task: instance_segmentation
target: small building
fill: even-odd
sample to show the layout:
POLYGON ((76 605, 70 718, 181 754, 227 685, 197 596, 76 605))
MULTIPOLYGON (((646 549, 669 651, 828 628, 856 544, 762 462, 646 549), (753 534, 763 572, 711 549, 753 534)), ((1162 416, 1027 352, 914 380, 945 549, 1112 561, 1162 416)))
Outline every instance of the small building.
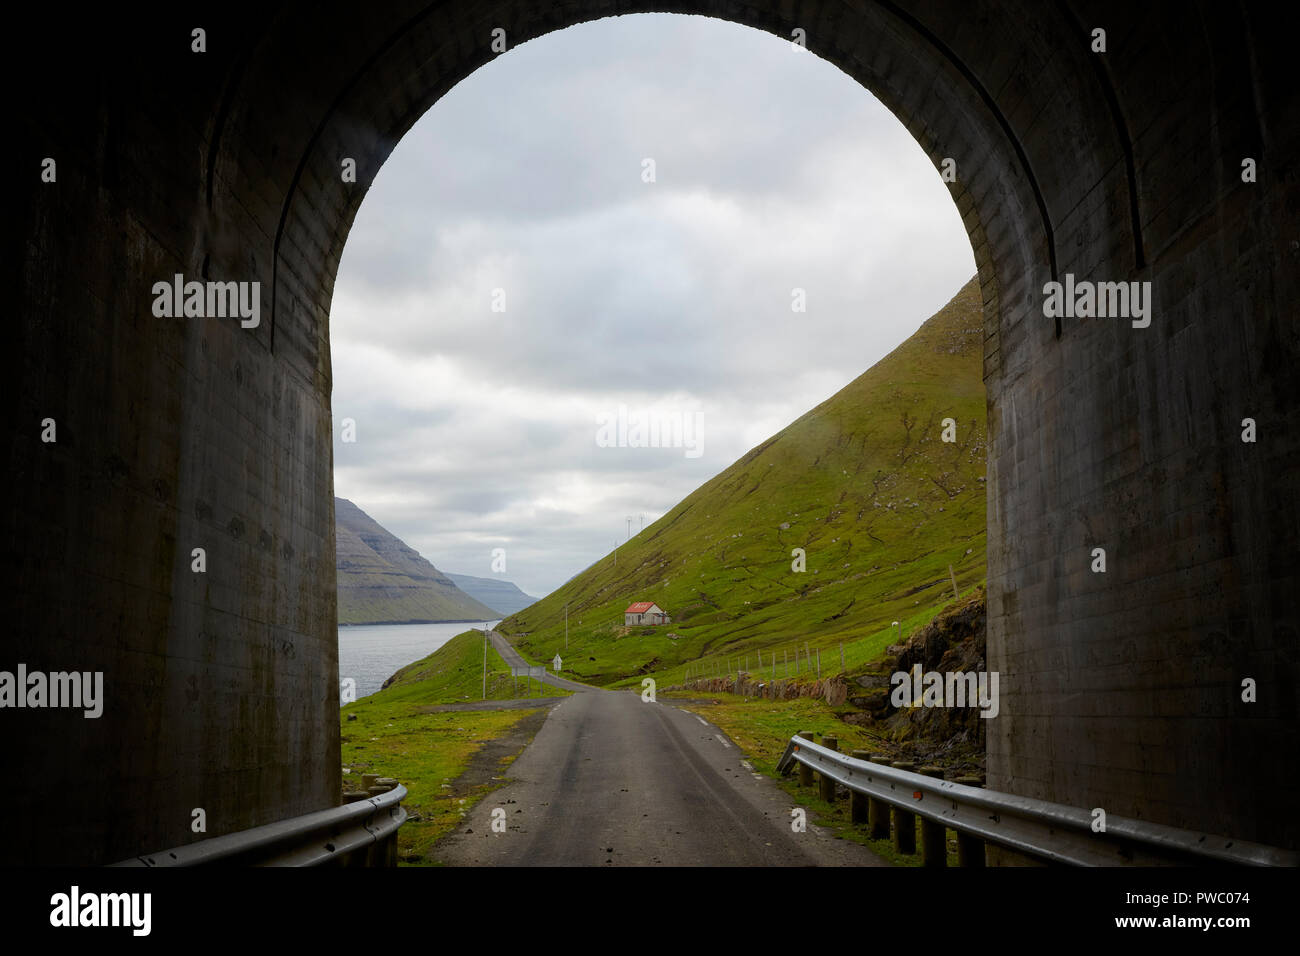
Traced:
POLYGON ((642 625, 661 625, 670 623, 670 617, 653 602, 635 602, 628 607, 625 612, 625 626, 642 625))

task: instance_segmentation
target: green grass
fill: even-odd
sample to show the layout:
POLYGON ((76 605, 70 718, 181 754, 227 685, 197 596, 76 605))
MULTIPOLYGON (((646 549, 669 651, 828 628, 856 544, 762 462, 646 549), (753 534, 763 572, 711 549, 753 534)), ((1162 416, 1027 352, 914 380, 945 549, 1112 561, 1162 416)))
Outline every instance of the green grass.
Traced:
POLYGON ((821 650, 823 674, 839 672, 839 645, 843 643, 848 671, 859 670, 898 638, 891 622, 901 620, 903 639, 951 600, 950 563, 963 594, 985 581, 985 393, 982 380, 982 316, 978 284, 973 281, 911 338, 862 376, 709 481, 618 550, 617 565, 609 555, 545 598, 502 622, 499 628, 522 651, 543 660, 560 651, 578 679, 605 686, 635 686, 648 674, 666 688, 703 666, 735 669, 737 660, 755 673, 760 652, 769 675, 771 659, 807 645, 821 650), (634 600, 655 600, 675 622, 661 627, 622 627, 623 609, 634 600), (940 440, 944 418, 957 422, 955 444, 940 440), (792 571, 793 548, 806 551, 806 572, 792 571), (565 603, 569 605, 569 649, 564 651, 565 603))
MULTIPOLYGON (((455 782, 484 743, 507 734, 519 721, 536 710, 429 712, 434 706, 483 700, 483 632, 471 629, 458 635, 429 656, 400 670, 388 687, 341 708, 342 751, 345 789, 360 788, 362 773, 374 773, 395 778, 409 789, 404 805, 409 813, 421 818, 410 820, 399 829, 399 857, 429 865, 432 845, 454 827, 479 799, 505 783, 503 763, 499 780, 459 787, 455 782)), ((519 680, 517 694, 507 665, 489 643, 487 655, 487 700, 502 700, 527 696, 525 680, 519 680)), ((544 696, 562 696, 572 692, 545 686, 544 696)))
POLYGON ((398 831, 398 853, 402 860, 418 857, 418 863, 431 864, 430 850, 436 841, 456 827, 463 816, 484 796, 505 783, 503 766, 500 780, 458 790, 454 784, 483 743, 505 734, 533 710, 425 713, 411 700, 376 700, 369 696, 346 710, 358 719, 342 723, 342 749, 345 789, 360 788, 362 773, 375 773, 394 778, 407 787, 409 796, 402 802, 408 813, 421 818, 408 820, 398 831))
MULTIPOLYGON (((392 685, 363 700, 414 701, 425 704, 451 704, 484 699, 483 681, 484 638, 481 631, 471 629, 456 636, 432 654, 401 669, 395 674, 392 685)), ((538 695, 538 682, 513 678, 507 665, 489 642, 487 650, 487 700, 503 700, 538 695)), ((573 692, 546 686, 541 689, 541 696, 566 696, 573 692)))

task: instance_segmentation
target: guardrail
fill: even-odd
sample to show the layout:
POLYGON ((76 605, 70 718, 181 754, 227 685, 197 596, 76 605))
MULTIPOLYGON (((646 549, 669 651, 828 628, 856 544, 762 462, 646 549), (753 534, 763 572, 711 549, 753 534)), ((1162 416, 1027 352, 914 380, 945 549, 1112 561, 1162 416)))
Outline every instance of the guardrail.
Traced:
POLYGON ((1300 854, 1294 851, 1149 822, 1107 815, 1104 832, 1093 832, 1094 815, 1086 809, 988 790, 964 782, 943 780, 937 767, 922 773, 912 772, 912 764, 856 750, 853 757, 838 753, 838 740, 828 735, 820 746, 808 731, 792 737, 776 768, 784 775, 799 767, 801 784, 811 785, 813 772, 818 773, 822 798, 833 802, 836 783, 850 790, 852 821, 866 824, 873 839, 893 838, 894 846, 901 853, 916 853, 916 817, 921 818, 922 853, 925 866, 947 866, 946 829, 956 830, 958 866, 985 866, 985 843, 991 843, 1042 861, 1085 866, 1228 864, 1263 866, 1300 866, 1300 854))
POLYGON ((386 792, 340 806, 122 861, 113 866, 171 867, 220 864, 250 866, 337 866, 360 867, 396 865, 396 833, 408 817, 400 802, 408 793, 399 783, 386 792))

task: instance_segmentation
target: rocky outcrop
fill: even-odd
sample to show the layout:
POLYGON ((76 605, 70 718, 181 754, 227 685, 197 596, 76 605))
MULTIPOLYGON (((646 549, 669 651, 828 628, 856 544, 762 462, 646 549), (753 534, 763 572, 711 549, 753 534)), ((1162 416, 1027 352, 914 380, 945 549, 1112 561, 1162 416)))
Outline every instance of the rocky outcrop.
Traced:
POLYGON ((985 674, 986 626, 985 594, 982 588, 965 601, 938 614, 935 619, 915 632, 898 650, 896 657, 886 659, 880 669, 857 677, 855 683, 860 689, 849 701, 870 715, 870 722, 877 730, 884 729, 891 740, 908 746, 919 760, 947 763, 955 761, 983 770, 987 719, 980 716, 979 706, 895 707, 891 699, 890 677, 895 673, 909 673, 918 665, 922 672, 985 674))

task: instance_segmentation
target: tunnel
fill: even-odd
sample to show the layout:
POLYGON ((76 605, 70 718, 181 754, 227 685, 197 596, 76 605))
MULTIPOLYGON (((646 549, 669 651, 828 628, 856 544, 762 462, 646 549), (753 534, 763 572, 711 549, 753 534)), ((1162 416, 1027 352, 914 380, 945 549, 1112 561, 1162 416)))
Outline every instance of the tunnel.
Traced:
POLYGON ((449 89, 493 58, 562 28, 607 16, 653 12, 704 15, 767 31, 835 64, 895 113, 945 177, 974 249, 984 307, 984 376, 987 389, 988 667, 1001 673, 1001 712, 988 728, 988 788, 1277 846, 1300 847, 1296 717, 1300 373, 1300 111, 1289 37, 1257 3, 1039 0, 769 0, 342 3, 326 0, 193 7, 153 4, 72 14, 47 6, 5 44, 10 126, 6 273, 16 297, 5 386, 11 418, 3 562, 12 619, 0 668, 104 673, 104 713, 24 709, 0 711, 11 759, 6 813, 23 822, 3 844, 5 862, 101 864, 192 841, 192 810, 204 808, 212 837, 338 804, 340 776, 329 319, 333 283, 349 230, 368 187, 403 134, 449 89), (1147 312, 1139 318, 1046 304, 1051 287, 1128 289, 1147 312), (185 316, 186 283, 239 284, 257 298, 219 318, 185 316))

